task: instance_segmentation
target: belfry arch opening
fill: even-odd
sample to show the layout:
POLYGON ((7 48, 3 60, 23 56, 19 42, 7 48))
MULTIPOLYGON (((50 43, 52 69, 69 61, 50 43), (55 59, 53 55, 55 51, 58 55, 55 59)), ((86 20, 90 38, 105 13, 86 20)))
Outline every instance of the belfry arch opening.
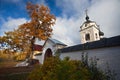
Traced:
POLYGON ((90 34, 88 32, 85 36, 85 40, 88 41, 90 40, 90 34))
POLYGON ((48 48, 45 53, 44 57, 44 61, 45 60, 50 57, 52 57, 52 50, 49 48, 48 48))

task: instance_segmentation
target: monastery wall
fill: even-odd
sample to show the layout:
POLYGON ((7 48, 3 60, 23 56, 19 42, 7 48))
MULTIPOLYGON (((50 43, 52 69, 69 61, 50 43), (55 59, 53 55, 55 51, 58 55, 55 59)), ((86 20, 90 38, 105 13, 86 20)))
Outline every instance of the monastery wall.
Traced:
MULTIPOLYGON (((120 46, 116 46, 118 47, 112 47, 100 48, 94 49, 86 50, 83 52, 87 52, 88 54, 88 58, 89 56, 88 61, 92 56, 94 58, 95 57, 99 59, 98 62, 98 67, 104 70, 106 69, 107 65, 108 62, 110 69, 115 71, 116 74, 117 72, 117 80, 120 80, 120 46)), ((64 53, 60 53, 60 58, 62 59, 67 56, 71 58, 69 59, 76 60, 81 60, 81 55, 83 51, 82 51, 83 50, 79 51, 69 52, 64 53)))

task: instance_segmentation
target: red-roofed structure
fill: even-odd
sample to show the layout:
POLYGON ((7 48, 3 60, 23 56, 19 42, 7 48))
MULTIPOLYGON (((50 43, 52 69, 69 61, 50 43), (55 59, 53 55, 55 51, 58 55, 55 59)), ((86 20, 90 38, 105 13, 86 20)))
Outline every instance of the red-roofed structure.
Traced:
POLYGON ((34 51, 42 51, 43 46, 35 44, 34 47, 34 51))

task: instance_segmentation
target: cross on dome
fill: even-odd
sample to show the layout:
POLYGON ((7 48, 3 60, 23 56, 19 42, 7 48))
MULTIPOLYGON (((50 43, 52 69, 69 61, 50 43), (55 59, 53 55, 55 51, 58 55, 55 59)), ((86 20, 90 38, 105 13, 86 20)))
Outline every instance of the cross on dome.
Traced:
POLYGON ((86 9, 85 11, 86 15, 86 19, 85 17, 86 21, 89 21, 88 10, 86 9))

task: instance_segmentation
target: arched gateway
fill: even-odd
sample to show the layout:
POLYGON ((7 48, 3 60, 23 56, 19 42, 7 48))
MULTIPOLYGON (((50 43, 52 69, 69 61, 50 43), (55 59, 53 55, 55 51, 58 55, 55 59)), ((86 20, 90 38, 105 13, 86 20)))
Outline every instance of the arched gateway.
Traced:
POLYGON ((65 47, 66 45, 63 43, 55 39, 49 38, 45 41, 45 42, 43 46, 43 49, 41 57, 39 57, 39 60, 42 65, 47 58, 48 57, 55 56, 55 52, 59 49, 61 49, 65 47))
POLYGON ((44 62, 48 57, 52 57, 52 50, 49 48, 48 48, 45 53, 44 58, 44 62))

